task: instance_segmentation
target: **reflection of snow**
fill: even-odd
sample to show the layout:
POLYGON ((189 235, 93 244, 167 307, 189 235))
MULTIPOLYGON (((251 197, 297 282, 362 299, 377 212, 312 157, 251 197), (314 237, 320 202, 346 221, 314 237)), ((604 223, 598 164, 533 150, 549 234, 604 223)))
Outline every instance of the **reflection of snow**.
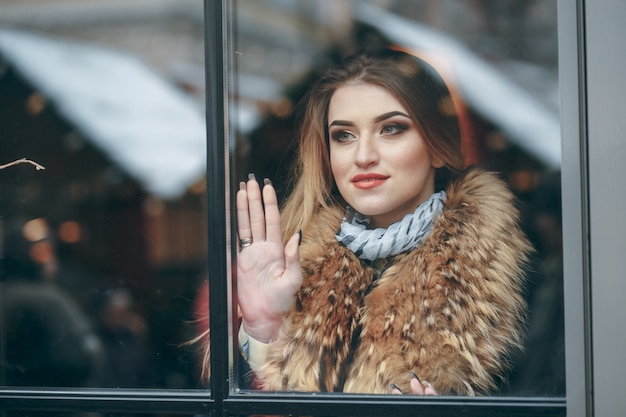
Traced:
POLYGON ((499 71, 485 62, 454 40, 424 25, 402 18, 370 5, 360 4, 357 13, 357 19, 378 29, 391 40, 399 44, 429 56, 443 57, 451 69, 451 74, 445 74, 454 80, 454 84, 465 101, 476 111, 495 124, 522 148, 536 157, 552 169, 559 169, 561 160, 559 119, 557 115, 525 91, 514 84, 499 71))
POLYGON ((242 96, 236 106, 232 106, 231 111, 231 117, 235 118, 237 122, 237 128, 244 133, 248 133, 258 126, 264 116, 258 106, 259 102, 270 103, 280 97, 283 86, 278 81, 265 77, 255 76, 251 74, 239 73, 237 79, 237 90, 242 96))
POLYGON ((163 198, 175 198, 183 194, 189 185, 204 175, 206 160, 206 144, 205 121, 201 111, 192 100, 157 76, 135 57, 89 45, 16 31, 0 30, 0 53, 20 71, 29 81, 55 104, 61 114, 79 128, 84 135, 128 173, 140 181, 148 191, 163 198))

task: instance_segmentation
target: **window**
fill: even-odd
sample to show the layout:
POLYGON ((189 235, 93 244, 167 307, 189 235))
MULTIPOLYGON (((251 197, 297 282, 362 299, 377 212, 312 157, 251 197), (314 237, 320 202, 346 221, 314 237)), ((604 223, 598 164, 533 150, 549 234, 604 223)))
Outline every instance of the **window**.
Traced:
POLYGON ((620 77, 626 64, 617 50, 626 11, 619 0, 530 2, 240 0, 200 1, 93 3, 42 2, 0 3, 0 166, 25 157, 47 168, 41 172, 27 162, 0 169, 0 253, 2 257, 0 413, 7 416, 44 415, 259 415, 453 415, 461 411, 469 415, 615 415, 624 408, 619 382, 625 372, 621 354, 626 344, 618 330, 625 311, 619 296, 625 287, 617 271, 623 271, 624 224, 616 221, 625 202, 615 178, 623 176, 624 145, 614 132, 625 130, 619 112, 624 84, 620 77), (291 131, 291 109, 317 71, 360 42, 390 42, 426 55, 435 41, 436 62, 449 69, 459 59, 463 68, 451 72, 450 83, 465 103, 469 130, 474 136, 472 158, 503 174, 520 199, 525 229, 538 248, 536 287, 529 289, 531 316, 529 354, 516 357, 511 383, 495 396, 421 398, 349 394, 267 393, 243 388, 237 370, 237 310, 232 298, 236 235, 232 212, 233 190, 249 171, 271 178, 284 197, 291 131), (15 229, 27 244, 27 258, 62 260, 66 297, 53 294, 39 282, 35 291, 9 285, 5 260, 15 247, 8 238, 15 229), (130 380, 110 381, 70 362, 101 366, 102 337, 92 326, 105 310, 110 323, 124 323, 127 333, 146 343, 136 349, 118 334, 110 358, 127 359, 112 376, 121 378, 126 370, 130 380), (62 370, 25 374, 9 354, 8 344, 17 342, 17 354, 42 359, 61 341, 62 370), (200 382, 197 345, 184 345, 206 327, 208 296, 210 309, 212 378, 208 385, 200 382), (54 315, 26 315, 26 297, 41 293, 52 302, 54 315), (49 345, 42 344, 40 323, 59 315, 76 327, 58 326, 49 345), (127 149, 140 125, 147 129, 146 148, 127 149), (124 100, 117 101, 111 82, 121 82, 124 100), (505 104, 489 108, 499 91, 507 97, 505 104), (9 306, 18 305, 18 315, 9 316, 9 306), (41 355, 27 354, 35 347, 41 355))

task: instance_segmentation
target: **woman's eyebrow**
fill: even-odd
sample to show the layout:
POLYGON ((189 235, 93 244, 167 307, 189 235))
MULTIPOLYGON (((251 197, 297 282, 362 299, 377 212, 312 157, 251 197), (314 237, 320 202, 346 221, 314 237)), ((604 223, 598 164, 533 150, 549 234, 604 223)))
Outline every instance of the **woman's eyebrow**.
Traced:
POLYGON ((377 123, 385 120, 395 116, 402 116, 408 118, 410 118, 410 116, 403 112, 399 111, 392 111, 379 115, 373 120, 377 123))
POLYGON ((331 123, 330 123, 328 127, 337 126, 354 126, 354 123, 353 123, 349 121, 341 120, 336 120, 331 123))
MULTIPOLYGON (((374 123, 378 123, 385 120, 395 116, 402 116, 410 119, 410 116, 403 112, 399 111, 392 111, 380 115, 374 118, 374 123)), ((329 124, 329 128, 333 126, 354 126, 354 123, 349 121, 343 120, 335 120, 329 124)))

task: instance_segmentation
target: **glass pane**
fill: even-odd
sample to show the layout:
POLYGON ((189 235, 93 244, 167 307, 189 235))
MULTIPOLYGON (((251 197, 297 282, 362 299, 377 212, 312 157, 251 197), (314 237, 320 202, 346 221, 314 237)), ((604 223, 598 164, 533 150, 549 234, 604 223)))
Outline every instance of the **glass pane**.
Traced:
POLYGON ((204 109, 203 1, 117 2, 15 1, 3 0, 0 9, 0 165, 26 158, 46 168, 39 171, 28 161, 0 169, 0 213, 2 229, 2 281, 0 285, 1 364, 0 386, 54 386, 198 388, 199 362, 198 347, 183 345, 206 325, 206 194, 205 190, 206 142, 204 109))
MULTIPOLYGON (((259 181, 270 177, 280 203, 284 203, 294 188, 291 166, 294 161, 302 119, 297 106, 315 81, 331 66, 359 50, 388 46, 405 51, 430 63, 446 82, 452 98, 447 109, 457 117, 463 139, 464 168, 476 166, 497 173, 516 197, 515 205, 520 213, 519 226, 534 247, 521 293, 528 306, 527 330, 523 334, 523 350, 512 348, 498 363, 509 369, 495 377, 495 385, 486 390, 486 394, 514 396, 564 396, 563 289, 560 178, 561 165, 558 96, 556 1, 531 2, 513 1, 504 2, 441 0, 353 1, 239 0, 231 3, 233 36, 229 51, 231 62, 230 108, 231 160, 234 185, 247 180, 250 172, 259 181)), ((336 362, 313 359, 304 352, 306 343, 298 345, 294 337, 278 355, 306 358, 318 372, 335 372, 339 381, 349 376, 364 334, 353 333, 349 344, 342 344, 337 337, 343 328, 330 337, 350 352, 342 363, 335 352, 328 353, 336 362)), ((478 291, 474 301, 461 303, 455 313, 448 313, 450 321, 460 314, 475 314, 485 294, 478 291)), ((490 260, 475 271, 483 281, 493 260, 502 261, 500 248, 493 252, 475 254, 490 260)), ((259 388, 258 380, 240 371, 237 388, 259 388)), ((493 343, 491 336, 498 337, 495 317, 480 343, 493 343)), ((303 233, 307 253, 313 253, 311 231, 304 228, 303 233)), ((372 261, 372 274, 384 275, 388 266, 372 261)), ((408 346, 388 354, 407 358, 415 348, 408 346)), ((332 202, 348 198, 342 194, 332 201, 336 179, 332 177, 328 191, 332 202)), ((240 369, 249 370, 236 348, 233 356, 239 359, 240 369)), ((301 292, 298 307, 305 305, 307 295, 301 292)), ((394 318, 394 305, 382 313, 394 318)), ((464 353, 475 349, 467 338, 464 353)), ((422 309, 414 319, 419 322, 427 313, 422 309)), ((234 346, 239 338, 237 326, 233 331, 234 346)), ((244 334, 244 357, 250 347, 244 334)), ((330 386, 330 390, 343 391, 339 383, 330 386)), ((320 326, 330 326, 328 317, 320 321, 320 326)), ((523 315, 519 314, 514 322, 523 323, 523 315)), ((436 186, 447 187, 445 179, 436 186)), ((332 172, 318 171, 320 177, 332 172)), ((315 316, 302 314, 313 322, 315 316)), ((440 346, 431 346, 425 349, 438 350, 440 346)), ((358 136, 352 130, 346 137, 358 136)))

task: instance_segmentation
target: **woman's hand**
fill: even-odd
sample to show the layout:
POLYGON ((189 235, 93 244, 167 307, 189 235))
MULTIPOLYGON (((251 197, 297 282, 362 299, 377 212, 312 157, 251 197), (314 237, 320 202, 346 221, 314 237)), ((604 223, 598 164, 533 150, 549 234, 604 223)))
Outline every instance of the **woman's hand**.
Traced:
MULTIPOLYGON (((425 380, 421 381, 414 373, 410 373, 410 382, 411 394, 416 395, 438 395, 435 390, 429 382, 425 380)), ((392 394, 399 395, 404 394, 398 386, 392 383, 391 387, 392 391, 391 392, 392 394)))
POLYGON ((247 183, 242 182, 236 197, 238 232, 241 248, 237 258, 237 284, 238 302, 242 312, 244 329, 253 338, 265 343, 272 341, 278 334, 284 316, 292 307, 295 295, 302 285, 302 275, 299 258, 299 234, 295 235, 283 246, 280 226, 280 216, 276 193, 269 180, 265 180, 262 191, 252 173, 247 183))

